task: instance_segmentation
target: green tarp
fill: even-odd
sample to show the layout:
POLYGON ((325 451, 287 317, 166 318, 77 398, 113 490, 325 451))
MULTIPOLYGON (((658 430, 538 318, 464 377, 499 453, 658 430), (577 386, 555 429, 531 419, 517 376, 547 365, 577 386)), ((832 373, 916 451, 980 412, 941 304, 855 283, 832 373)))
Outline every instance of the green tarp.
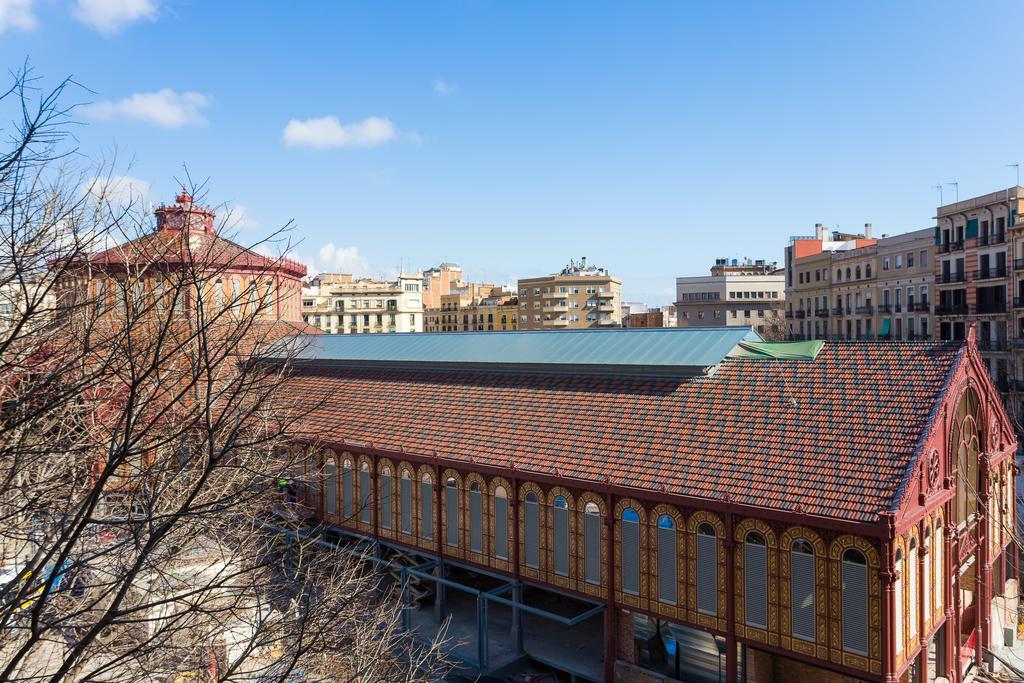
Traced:
POLYGON ((778 342, 765 342, 741 341, 728 355, 732 358, 783 359, 798 360, 814 360, 824 345, 824 340, 812 340, 810 341, 778 342))
POLYGON ((891 319, 885 318, 882 322, 881 328, 879 334, 880 337, 884 337, 890 335, 891 325, 891 319))

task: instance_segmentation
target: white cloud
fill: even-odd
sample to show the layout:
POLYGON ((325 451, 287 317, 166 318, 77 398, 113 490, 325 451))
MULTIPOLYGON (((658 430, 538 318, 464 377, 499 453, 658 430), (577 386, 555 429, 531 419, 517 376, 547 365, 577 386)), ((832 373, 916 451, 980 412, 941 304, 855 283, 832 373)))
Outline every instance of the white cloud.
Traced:
POLYGON ((311 264, 307 263, 310 268, 311 272, 323 272, 348 273, 358 277, 370 276, 371 268, 367 259, 358 253, 358 248, 354 246, 339 247, 329 242, 320 248, 316 257, 311 264))
POLYGON ((433 86, 434 92, 440 95, 449 95, 454 93, 457 89, 457 85, 454 83, 446 81, 442 79, 436 79, 433 86))
POLYGON ((118 101, 104 101, 82 107, 81 111, 86 115, 98 120, 133 119, 169 128, 176 128, 188 125, 205 125, 207 121, 200 111, 210 103, 209 97, 196 92, 187 92, 179 93, 167 88, 150 93, 136 93, 118 101))
POLYGON ((247 211, 245 206, 240 205, 236 205, 228 209, 222 210, 223 222, 223 226, 227 231, 254 229, 259 227, 259 223, 250 216, 247 211))
POLYGON ((100 33, 109 35, 115 33, 125 26, 141 19, 152 21, 156 19, 158 4, 157 0, 77 0, 73 13, 80 22, 100 33))
POLYGON ((283 131, 282 141, 289 147, 309 147, 315 149, 325 149, 339 147, 375 147, 395 140, 401 135, 390 119, 372 116, 353 123, 341 123, 337 117, 329 116, 302 120, 291 119, 283 131))
POLYGON ((122 207, 134 206, 136 208, 145 208, 148 202, 151 191, 151 183, 129 175, 95 177, 83 185, 83 191, 97 199, 101 203, 105 203, 122 207))
POLYGON ((33 10, 34 0, 0 0, 0 33, 4 32, 9 28, 13 28, 27 31, 35 29, 38 22, 33 10))

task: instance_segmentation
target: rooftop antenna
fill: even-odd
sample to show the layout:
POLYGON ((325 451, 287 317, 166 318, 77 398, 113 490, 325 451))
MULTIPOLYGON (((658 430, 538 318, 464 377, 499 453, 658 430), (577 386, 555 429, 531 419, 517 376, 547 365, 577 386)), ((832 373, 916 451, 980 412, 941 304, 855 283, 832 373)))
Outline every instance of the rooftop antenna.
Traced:
POLYGON ((943 206, 944 204, 942 184, 940 183, 933 186, 933 187, 938 190, 940 197, 940 206, 943 206))
POLYGON ((1016 175, 1016 186, 1020 186, 1020 163, 1014 163, 1012 164, 1006 164, 1006 167, 1011 167, 1015 169, 1016 175))
POLYGON ((959 202, 958 182, 954 181, 946 184, 949 185, 954 186, 955 190, 955 202, 959 202))

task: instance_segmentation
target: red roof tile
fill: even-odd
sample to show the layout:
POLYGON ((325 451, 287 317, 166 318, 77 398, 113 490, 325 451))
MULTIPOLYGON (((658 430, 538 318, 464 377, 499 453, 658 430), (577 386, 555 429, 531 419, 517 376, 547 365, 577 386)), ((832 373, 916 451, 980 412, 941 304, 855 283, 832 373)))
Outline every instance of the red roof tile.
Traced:
POLYGON ((430 454, 435 450, 446 459, 515 468, 588 481, 603 482, 606 476, 619 485, 707 498, 729 497, 733 502, 831 517, 869 523, 890 506, 958 356, 959 345, 933 343, 827 342, 816 360, 729 359, 711 376, 692 379, 564 376, 458 370, 366 368, 302 368, 285 385, 286 399, 316 407, 304 423, 310 437, 375 443, 378 447, 430 454))

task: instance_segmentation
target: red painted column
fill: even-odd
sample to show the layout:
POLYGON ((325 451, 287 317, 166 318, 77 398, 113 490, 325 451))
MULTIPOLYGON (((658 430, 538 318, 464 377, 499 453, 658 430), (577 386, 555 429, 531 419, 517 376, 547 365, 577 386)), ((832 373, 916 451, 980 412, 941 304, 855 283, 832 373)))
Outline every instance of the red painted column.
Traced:
POLYGON ((989 555, 989 527, 990 523, 989 504, 989 460, 987 452, 980 455, 980 472, 978 492, 978 512, 976 524, 977 546, 975 602, 977 611, 975 644, 975 663, 979 670, 984 670, 984 649, 989 646, 990 624, 990 607, 991 559, 989 555))
POLYGON ((735 683, 737 676, 737 646, 735 634, 735 545, 732 513, 725 514, 726 528, 724 543, 726 559, 727 613, 726 658, 726 675, 725 682, 730 683, 735 683))
POLYGON ((615 594, 616 581, 614 555, 615 548, 614 535, 614 496, 609 492, 605 495, 606 515, 604 521, 607 539, 606 544, 606 571, 608 576, 607 585, 608 597, 606 603, 604 618, 605 639, 604 668, 605 681, 611 683, 614 679, 615 663, 618 658, 619 617, 615 594))
MULTIPOLYGON (((919 636, 918 643, 925 643, 918 656, 918 668, 921 680, 926 680, 928 668, 928 650, 926 634, 928 612, 925 605, 927 601, 923 599, 926 583, 929 578, 926 571, 926 555, 931 552, 931 547, 919 543, 918 566, 912 569, 918 574, 918 615, 919 625, 918 630, 919 636)), ((934 586, 928 594, 934 594, 934 586)), ((934 535, 930 542, 934 541, 934 535)))
POLYGON ((883 625, 882 654, 883 674, 887 683, 896 683, 896 659, 894 643, 895 632, 895 583, 897 578, 895 570, 894 548, 895 528, 895 514, 886 514, 888 540, 883 553, 884 565, 879 574, 882 585, 882 611, 881 620, 883 625))
POLYGON ((945 525, 944 534, 944 544, 945 568, 943 572, 943 581, 946 623, 945 632, 946 632, 945 647, 947 667, 946 677, 954 683, 959 683, 961 679, 959 662, 960 652, 960 619, 961 615, 959 582, 956 577, 959 550, 956 541, 956 529, 950 513, 955 502, 951 502, 945 506, 943 521, 945 525))

